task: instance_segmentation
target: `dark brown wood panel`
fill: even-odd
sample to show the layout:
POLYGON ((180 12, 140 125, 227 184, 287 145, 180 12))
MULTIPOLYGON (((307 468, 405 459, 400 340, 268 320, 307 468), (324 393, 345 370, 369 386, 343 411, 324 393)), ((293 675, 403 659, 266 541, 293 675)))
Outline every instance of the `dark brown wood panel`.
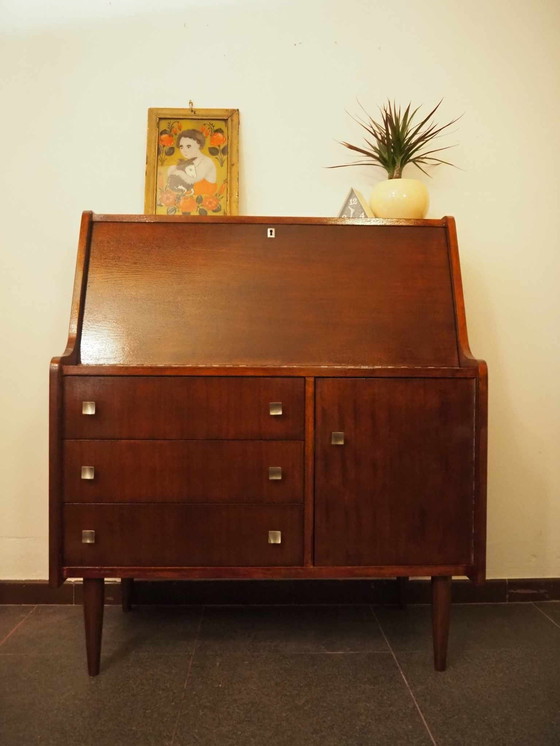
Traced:
POLYGON ((445 225, 290 224, 272 221, 276 238, 267 238, 267 225, 214 223, 201 221, 196 223, 160 222, 96 222, 93 228, 81 344, 82 364, 297 365, 458 365, 458 356, 450 264, 445 225))
POLYGON ((145 504, 139 505, 85 505, 67 504, 64 509, 65 528, 64 563, 71 566, 136 566, 140 567, 161 566, 269 566, 302 565, 303 556, 302 507, 293 505, 273 506, 145 504), (82 544, 82 530, 95 530, 95 544, 82 544), (281 531, 282 541, 278 544, 268 543, 268 531, 281 531))
POLYGON ((319 565, 432 564, 469 563, 472 558, 474 468, 474 427, 475 383, 468 380, 323 379, 317 382, 315 545, 315 563, 319 565), (332 431, 345 432, 345 445, 331 445, 332 431))
POLYGON ((78 566, 68 565, 63 568, 64 578, 85 577, 164 579, 245 579, 250 580, 263 579, 338 579, 395 578, 404 574, 410 577, 425 577, 437 573, 445 573, 452 576, 466 576, 471 567, 465 564, 443 565, 408 565, 401 566, 381 565, 369 567, 365 566, 312 566, 308 567, 300 565, 276 566, 191 566, 187 567, 160 565, 152 567, 140 566, 106 564, 102 566, 82 565, 78 566))
POLYGON ((283 440, 304 439, 304 379, 290 378, 260 378, 240 377, 216 378, 171 376, 121 377, 97 377, 65 376, 64 381, 64 438, 179 439, 278 439, 283 440), (82 415, 82 401, 96 401, 95 415, 82 415), (283 402, 282 415, 270 415, 269 402, 283 402))
POLYGON ((64 444, 64 494, 66 502, 143 502, 165 501, 216 502, 295 502, 303 500, 303 443, 299 441, 224 441, 202 440, 195 441, 101 440, 66 440, 64 444), (93 480, 81 479, 81 466, 94 466, 93 480), (282 479, 269 480, 269 467, 282 467, 282 479))
POLYGON ((98 366, 94 365, 62 365, 62 372, 67 376, 130 376, 134 377, 147 376, 179 376, 194 377, 198 376, 221 377, 237 377, 241 375, 249 377, 310 377, 314 378, 333 377, 388 377, 477 378, 478 372, 475 366, 463 368, 440 366, 433 367, 387 366, 366 365, 357 367, 329 366, 255 366, 239 368, 234 366, 183 366, 179 365, 167 366, 124 366, 115 364, 98 366))

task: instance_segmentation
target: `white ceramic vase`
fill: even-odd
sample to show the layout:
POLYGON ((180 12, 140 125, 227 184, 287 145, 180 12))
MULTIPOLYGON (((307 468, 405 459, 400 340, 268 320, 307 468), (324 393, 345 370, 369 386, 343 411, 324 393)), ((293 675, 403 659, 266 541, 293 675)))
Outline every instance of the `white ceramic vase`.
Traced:
POLYGON ((374 216, 380 218, 387 218, 420 219, 425 217, 429 206, 429 196, 428 191, 424 183, 416 179, 396 178, 380 182, 373 188, 370 199, 370 203, 374 216))

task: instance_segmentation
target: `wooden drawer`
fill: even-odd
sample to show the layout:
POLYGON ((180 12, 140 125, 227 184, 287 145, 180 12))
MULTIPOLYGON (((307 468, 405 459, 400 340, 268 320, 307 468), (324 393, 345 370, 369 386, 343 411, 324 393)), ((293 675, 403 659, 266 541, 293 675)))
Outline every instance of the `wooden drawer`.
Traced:
POLYGON ((64 380, 64 438, 174 439, 304 439, 304 378, 211 377, 90 376, 67 376, 64 380), (95 414, 82 414, 83 402, 95 402, 95 414), (282 413, 277 415, 270 414, 270 403, 282 403, 282 413))
POLYGON ((277 506, 144 504, 140 505, 85 505, 67 504, 64 509, 64 565, 71 567, 151 567, 202 566, 272 566, 301 565, 303 558, 302 508, 293 505, 277 506), (82 543, 83 530, 95 531, 95 543, 82 543), (269 531, 281 531, 281 543, 269 543, 269 531))
POLYGON ((64 444, 64 499, 68 502, 152 502, 157 501, 198 502, 299 502, 303 495, 303 441, 287 441, 137 440, 66 440, 64 444), (82 466, 94 467, 93 479, 82 479, 82 466), (277 473, 269 474, 269 467, 281 467, 281 479, 277 473))

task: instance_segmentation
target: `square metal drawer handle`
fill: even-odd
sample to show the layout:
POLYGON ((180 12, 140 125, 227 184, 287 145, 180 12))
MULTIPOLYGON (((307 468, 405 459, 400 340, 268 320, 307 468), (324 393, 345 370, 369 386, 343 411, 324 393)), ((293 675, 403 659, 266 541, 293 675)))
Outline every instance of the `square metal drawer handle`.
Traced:
POLYGON ((95 415, 96 411, 96 401, 82 401, 82 415, 95 415))
POLYGON ((283 403, 281 402, 270 402, 269 405, 269 412, 271 416, 278 416, 283 414, 283 403))
POLYGON ((282 467, 276 466, 269 466, 268 469, 268 476, 269 480, 282 480, 283 476, 282 471, 282 467))
POLYGON ((81 479, 84 480, 93 480, 95 476, 95 468, 92 466, 82 466, 81 469, 81 479))
POLYGON ((282 542, 282 532, 280 531, 275 530, 273 531, 269 531, 268 534, 268 543, 271 544, 281 544, 282 542))
POLYGON ((96 539, 95 534, 95 530, 82 530, 82 543, 87 544, 94 544, 96 539))
POLYGON ((331 433, 331 444, 334 445, 343 445, 345 441, 345 436, 344 432, 338 432, 336 431, 331 433))

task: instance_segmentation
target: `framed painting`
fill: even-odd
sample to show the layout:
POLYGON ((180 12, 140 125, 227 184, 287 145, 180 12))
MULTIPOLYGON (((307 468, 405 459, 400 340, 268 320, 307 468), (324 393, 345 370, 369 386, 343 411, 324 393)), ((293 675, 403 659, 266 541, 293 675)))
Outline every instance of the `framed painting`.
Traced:
POLYGON ((239 123, 239 109, 163 109, 149 108, 148 113, 148 126, 144 212, 148 214, 169 215, 236 215, 238 211, 239 192, 238 181, 239 123))

